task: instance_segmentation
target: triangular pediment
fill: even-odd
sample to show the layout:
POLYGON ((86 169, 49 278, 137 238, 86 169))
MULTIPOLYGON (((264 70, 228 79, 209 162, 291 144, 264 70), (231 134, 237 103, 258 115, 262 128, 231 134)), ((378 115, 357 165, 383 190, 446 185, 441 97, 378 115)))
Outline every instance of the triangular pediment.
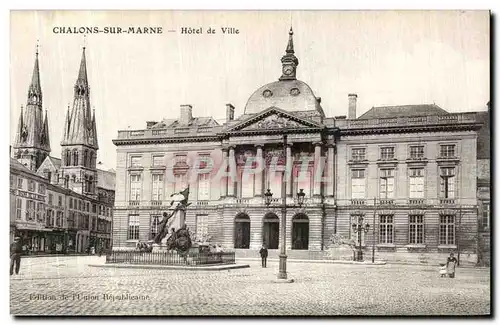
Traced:
POLYGON ((239 123, 228 129, 228 132, 253 131, 279 130, 286 129, 292 130, 303 129, 313 129, 322 128, 323 126, 311 120, 302 118, 275 107, 271 107, 262 112, 239 123))

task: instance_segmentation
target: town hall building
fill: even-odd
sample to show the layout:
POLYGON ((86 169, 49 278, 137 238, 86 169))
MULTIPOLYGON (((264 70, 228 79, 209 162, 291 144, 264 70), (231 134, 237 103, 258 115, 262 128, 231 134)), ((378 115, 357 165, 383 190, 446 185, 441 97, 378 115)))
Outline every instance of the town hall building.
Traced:
POLYGON ((375 107, 357 117, 357 94, 347 95, 347 116, 325 116, 321 100, 306 83, 297 79, 299 60, 295 55, 292 29, 290 29, 288 43, 281 61, 282 73, 277 80, 260 87, 250 96, 240 116, 235 117, 235 106, 226 104, 226 122, 221 124, 211 117, 194 117, 191 105, 181 105, 178 119, 147 122, 143 130, 120 130, 113 142, 117 148, 116 191, 113 231, 113 248, 120 249, 135 246, 138 241, 152 240, 157 232, 162 213, 169 208, 171 194, 182 190, 189 185, 191 206, 187 210, 186 223, 196 236, 242 253, 256 250, 265 242, 273 255, 277 254, 281 239, 280 232, 284 201, 286 205, 286 246, 288 255, 313 254, 327 250, 334 234, 359 241, 359 234, 353 232, 353 226, 361 222, 370 224, 370 231, 361 236, 361 245, 368 250, 374 243, 379 256, 393 256, 397 253, 416 259, 426 255, 446 254, 460 250, 471 259, 475 258, 478 227, 477 172, 477 133, 483 124, 478 118, 478 112, 450 113, 434 104, 375 107), (299 192, 306 194, 303 200, 298 197, 299 192))

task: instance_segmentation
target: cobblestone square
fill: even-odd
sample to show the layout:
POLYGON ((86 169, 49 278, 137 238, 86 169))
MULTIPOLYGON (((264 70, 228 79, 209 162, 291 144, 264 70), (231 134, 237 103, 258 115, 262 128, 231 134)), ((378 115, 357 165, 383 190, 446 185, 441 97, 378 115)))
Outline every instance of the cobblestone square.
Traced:
POLYGON ((26 258, 22 260, 20 275, 11 276, 10 287, 10 312, 15 315, 485 315, 490 313, 490 270, 485 268, 458 268, 456 279, 440 278, 437 267, 414 265, 385 265, 379 266, 288 262, 289 277, 294 279, 296 283, 288 284, 272 283, 278 271, 278 262, 268 261, 268 268, 262 269, 257 261, 238 261, 250 264, 250 268, 220 271, 196 271, 121 269, 92 267, 87 265, 104 263, 104 257, 58 257, 26 258))

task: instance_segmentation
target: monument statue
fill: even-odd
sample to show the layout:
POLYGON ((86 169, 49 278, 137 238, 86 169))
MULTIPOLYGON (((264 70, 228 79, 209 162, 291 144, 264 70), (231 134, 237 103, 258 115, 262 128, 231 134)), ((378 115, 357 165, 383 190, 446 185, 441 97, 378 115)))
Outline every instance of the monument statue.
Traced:
POLYGON ((190 236, 185 224, 185 208, 192 203, 188 203, 189 193, 189 186, 181 192, 170 195, 173 199, 171 202, 170 207, 171 213, 165 212, 163 214, 163 218, 159 225, 158 233, 153 240, 156 244, 161 245, 166 237, 168 236, 170 229, 170 235, 165 242, 167 251, 168 250, 176 249, 178 253, 183 254, 187 253, 192 244, 190 236))

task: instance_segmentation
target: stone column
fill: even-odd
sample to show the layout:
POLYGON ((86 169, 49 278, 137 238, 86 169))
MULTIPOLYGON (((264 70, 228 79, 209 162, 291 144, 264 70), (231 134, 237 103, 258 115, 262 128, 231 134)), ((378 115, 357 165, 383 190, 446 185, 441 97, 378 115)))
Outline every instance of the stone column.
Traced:
POLYGON ((287 186, 286 191, 286 195, 287 197, 291 197, 293 196, 292 191, 292 184, 293 186, 292 179, 292 169, 293 165, 292 150, 292 143, 287 143, 286 152, 286 157, 285 174, 284 174, 287 179, 287 183, 286 181, 287 186))
POLYGON ((316 196, 320 196, 321 194, 321 176, 316 174, 322 171, 319 169, 321 161, 321 151, 322 143, 320 142, 315 142, 314 144, 315 148, 314 165, 314 170, 313 195, 316 196))
MULTIPOLYGON (((230 175, 234 175, 236 178, 236 173, 237 173, 236 169, 235 152, 235 147, 230 145, 229 150, 229 160, 228 160, 230 175)), ((229 177, 227 181, 228 183, 228 187, 227 196, 231 197, 235 197, 235 184, 236 179, 230 176, 229 177)))
POLYGON ((334 144, 330 144, 328 145, 327 162, 327 171, 328 179, 330 183, 326 184, 326 195, 329 196, 333 197, 334 195, 335 182, 334 165, 334 150, 335 145, 334 144))
MULTIPOLYGON (((220 187, 221 185, 220 192, 220 197, 223 198, 227 196, 228 184, 228 178, 226 177, 222 177, 220 187)), ((222 151, 222 165, 227 167, 228 165, 228 150, 227 148, 223 148, 222 151)))
POLYGON ((263 185, 263 181, 264 165, 265 163, 263 159, 263 150, 262 145, 258 144, 254 146, 256 146, 256 158, 259 163, 258 167, 262 170, 254 175, 255 179, 255 196, 259 196, 262 197, 263 195, 263 190, 262 192, 263 185))

